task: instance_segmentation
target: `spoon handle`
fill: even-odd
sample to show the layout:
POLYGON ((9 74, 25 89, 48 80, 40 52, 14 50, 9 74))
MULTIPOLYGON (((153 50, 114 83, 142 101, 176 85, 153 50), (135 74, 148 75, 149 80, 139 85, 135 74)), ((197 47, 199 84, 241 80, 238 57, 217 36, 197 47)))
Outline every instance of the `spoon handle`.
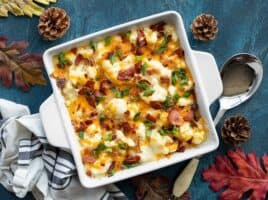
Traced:
POLYGON ((219 109, 217 114, 216 115, 215 119, 214 120, 214 125, 216 126, 224 114, 225 114, 226 111, 227 110, 220 107, 220 109, 219 109))

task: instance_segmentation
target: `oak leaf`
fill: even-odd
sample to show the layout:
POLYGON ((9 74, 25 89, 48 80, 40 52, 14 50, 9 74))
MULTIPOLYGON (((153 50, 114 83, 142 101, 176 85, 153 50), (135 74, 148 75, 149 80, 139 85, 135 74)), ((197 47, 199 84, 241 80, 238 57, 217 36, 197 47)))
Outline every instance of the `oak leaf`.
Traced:
POLYGON ((46 81, 43 74, 43 64, 41 55, 25 53, 25 51, 28 46, 28 42, 22 41, 13 42, 7 46, 7 38, 0 35, 0 78, 4 86, 8 88, 12 86, 14 80, 16 86, 24 91, 29 91, 31 85, 45 85, 46 81))
POLYGON ((202 172, 203 179, 209 182, 212 190, 217 191, 224 189, 225 191, 221 193, 220 198, 222 200, 238 200, 242 198, 245 193, 249 192, 249 200, 265 200, 268 190, 268 157, 266 154, 259 160, 256 155, 252 152, 247 155, 239 149, 237 150, 229 151, 226 156, 217 156, 214 164, 213 164, 202 172))

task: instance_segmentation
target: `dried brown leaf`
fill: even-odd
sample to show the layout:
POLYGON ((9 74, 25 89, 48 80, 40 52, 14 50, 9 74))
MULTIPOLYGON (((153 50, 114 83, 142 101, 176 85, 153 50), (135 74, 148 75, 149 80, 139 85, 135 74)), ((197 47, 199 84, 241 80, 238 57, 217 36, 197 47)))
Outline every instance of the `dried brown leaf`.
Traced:
POLYGON ((43 72, 42 65, 43 67, 42 59, 41 55, 25 53, 26 48, 28 47, 28 43, 24 41, 13 42, 7 46, 7 38, 0 35, 0 79, 2 80, 2 84, 9 89, 12 85, 14 80, 16 86, 24 91, 29 91, 30 86, 37 85, 45 85, 46 81, 44 77, 43 72))

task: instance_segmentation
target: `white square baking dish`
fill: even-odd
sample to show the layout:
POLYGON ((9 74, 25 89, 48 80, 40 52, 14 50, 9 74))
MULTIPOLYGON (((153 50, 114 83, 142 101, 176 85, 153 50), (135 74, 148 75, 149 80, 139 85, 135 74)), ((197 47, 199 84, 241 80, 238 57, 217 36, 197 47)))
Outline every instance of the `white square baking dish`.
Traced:
POLYGON ((217 99, 222 94, 222 84, 218 69, 214 58, 211 54, 192 50, 189 45, 182 18, 177 12, 172 11, 168 11, 132 21, 85 36, 79 38, 62 44, 49 49, 44 53, 43 58, 46 70, 49 76, 53 71, 52 57, 62 51, 70 49, 84 44, 91 40, 126 31, 133 27, 153 24, 162 21, 169 23, 175 26, 182 48, 184 49, 186 61, 192 73, 195 83, 195 91, 200 111, 207 123, 209 132, 207 140, 197 147, 188 149, 183 152, 178 152, 173 154, 168 158, 143 164, 133 168, 127 169, 117 172, 114 176, 101 178, 91 178, 86 175, 82 162, 80 152, 80 146, 78 142, 77 137, 74 132, 67 109, 64 104, 64 99, 53 78, 49 78, 53 89, 53 94, 41 105, 40 110, 41 118, 50 144, 59 147, 70 150, 74 158, 81 183, 84 187, 91 188, 97 187, 115 182, 152 171, 213 151, 218 147, 219 143, 218 138, 209 109, 210 104, 217 99))

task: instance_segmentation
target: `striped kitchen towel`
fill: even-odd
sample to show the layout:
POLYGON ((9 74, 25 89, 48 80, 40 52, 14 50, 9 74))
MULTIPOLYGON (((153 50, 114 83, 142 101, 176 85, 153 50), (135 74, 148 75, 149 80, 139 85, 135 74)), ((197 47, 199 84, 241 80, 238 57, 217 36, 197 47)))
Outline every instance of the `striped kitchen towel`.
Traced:
POLYGON ((39 200, 58 200, 62 199, 67 200, 127 200, 127 197, 114 185, 110 185, 94 189, 87 189, 82 187, 76 174, 76 168, 71 154, 61 149, 49 145, 43 129, 39 114, 35 114, 31 115, 27 106, 0 99, 0 183, 8 190, 15 193, 16 196, 22 198, 30 191, 32 192, 34 197, 39 200))

